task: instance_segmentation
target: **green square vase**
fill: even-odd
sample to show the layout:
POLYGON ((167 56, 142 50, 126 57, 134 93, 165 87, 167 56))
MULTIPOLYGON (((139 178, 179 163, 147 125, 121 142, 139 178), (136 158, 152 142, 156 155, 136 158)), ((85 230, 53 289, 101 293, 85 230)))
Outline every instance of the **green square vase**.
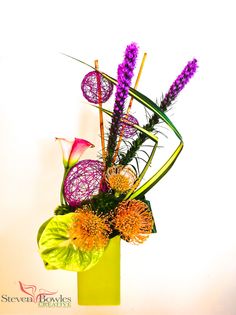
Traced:
POLYGON ((94 267, 87 271, 78 273, 78 305, 120 305, 120 236, 115 236, 117 237, 112 238, 109 243, 102 258, 94 267))

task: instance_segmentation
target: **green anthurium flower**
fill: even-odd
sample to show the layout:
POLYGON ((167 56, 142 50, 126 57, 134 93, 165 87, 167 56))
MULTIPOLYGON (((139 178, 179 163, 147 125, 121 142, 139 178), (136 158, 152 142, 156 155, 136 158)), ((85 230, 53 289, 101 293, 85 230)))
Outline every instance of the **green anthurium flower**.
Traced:
POLYGON ((102 256, 104 252, 105 248, 101 248, 88 251, 83 251, 76 246, 70 236, 69 230, 74 222, 75 213, 71 213, 64 215, 58 215, 52 218, 47 224, 43 231, 39 240, 39 251, 47 269, 61 269, 78 272, 87 270, 94 266, 98 262, 102 256))
MULTIPOLYGON (((50 218, 41 225, 38 231, 37 238, 37 243, 39 246, 39 241, 43 232, 45 229, 48 223, 49 223, 52 218, 50 218)), ((46 262, 44 260, 44 265, 46 269, 50 270, 54 270, 58 268, 54 268, 56 267, 50 265, 46 262)))

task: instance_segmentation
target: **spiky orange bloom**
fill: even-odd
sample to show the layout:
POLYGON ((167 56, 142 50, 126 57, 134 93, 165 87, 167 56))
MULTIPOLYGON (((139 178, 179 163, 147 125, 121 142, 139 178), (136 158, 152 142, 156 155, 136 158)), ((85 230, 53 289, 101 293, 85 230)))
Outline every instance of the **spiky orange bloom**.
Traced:
POLYGON ((108 220, 107 216, 95 214, 89 207, 84 207, 84 208, 76 210, 75 215, 74 222, 69 230, 69 236, 73 244, 78 248, 83 251, 90 251, 99 249, 103 248, 108 244, 109 240, 109 234, 111 233, 111 229, 108 220))
POLYGON ((135 173, 131 167, 130 166, 116 165, 118 166, 113 166, 108 168, 106 174, 106 180, 110 188, 114 190, 119 193, 123 193, 131 189, 133 185, 137 178, 135 173))
POLYGON ((135 244, 139 244, 144 242, 152 231, 153 225, 153 220, 152 215, 147 205, 143 202, 139 200, 131 200, 123 201, 117 206, 114 221, 115 228, 120 232, 122 238, 127 241, 135 244))

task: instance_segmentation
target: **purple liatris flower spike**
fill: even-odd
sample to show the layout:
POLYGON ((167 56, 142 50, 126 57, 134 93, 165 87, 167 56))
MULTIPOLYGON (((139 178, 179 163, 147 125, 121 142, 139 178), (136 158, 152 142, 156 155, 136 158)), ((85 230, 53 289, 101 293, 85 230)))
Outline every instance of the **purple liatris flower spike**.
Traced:
POLYGON ((135 67, 138 54, 138 47, 136 43, 132 43, 127 46, 124 57, 123 63, 118 66, 118 75, 116 92, 115 97, 115 101, 112 120, 111 124, 110 131, 107 148, 107 153, 106 166, 111 166, 117 140, 117 137, 119 134, 120 121, 122 117, 126 98, 128 97, 129 90, 135 67))
POLYGON ((195 73, 198 66, 197 65, 197 60, 195 59, 191 60, 193 61, 188 62, 188 63, 185 67, 181 73, 173 83, 170 88, 168 92, 165 96, 161 103, 160 107, 164 110, 166 110, 168 106, 170 106, 173 101, 175 100, 179 93, 189 81, 190 79, 195 73))

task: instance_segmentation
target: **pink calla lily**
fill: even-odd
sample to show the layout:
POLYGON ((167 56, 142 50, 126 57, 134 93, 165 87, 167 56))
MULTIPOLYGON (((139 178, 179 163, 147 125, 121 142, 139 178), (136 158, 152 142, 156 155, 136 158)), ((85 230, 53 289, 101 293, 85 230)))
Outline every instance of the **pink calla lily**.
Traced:
POLYGON ((79 160, 81 156, 87 148, 88 148, 94 147, 94 145, 88 141, 83 139, 77 138, 74 139, 74 141, 70 141, 64 138, 57 138, 55 139, 59 141, 62 150, 63 158, 63 163, 65 168, 70 168, 76 164, 79 160))

